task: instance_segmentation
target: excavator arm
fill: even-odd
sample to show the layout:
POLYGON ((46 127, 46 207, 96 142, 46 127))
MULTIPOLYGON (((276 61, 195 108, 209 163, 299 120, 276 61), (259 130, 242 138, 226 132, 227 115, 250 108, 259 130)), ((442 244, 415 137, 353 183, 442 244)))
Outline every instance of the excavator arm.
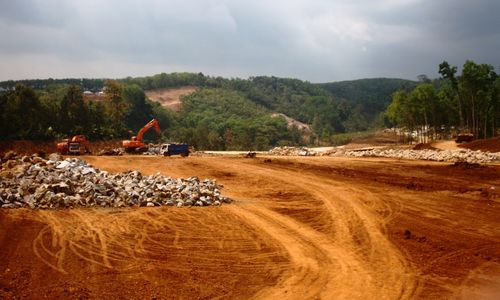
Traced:
POLYGON ((142 141, 143 136, 149 129, 154 128, 157 134, 160 135, 161 131, 160 129, 159 122, 155 119, 153 119, 140 129, 137 135, 132 137, 131 140, 124 140, 122 141, 122 145, 124 148, 126 152, 138 152, 147 150, 147 147, 142 141))
POLYGON ((157 134, 160 135, 161 131, 159 124, 159 122, 155 119, 153 119, 140 129, 136 138, 137 141, 142 142, 142 138, 143 136, 149 129, 154 128, 157 134))

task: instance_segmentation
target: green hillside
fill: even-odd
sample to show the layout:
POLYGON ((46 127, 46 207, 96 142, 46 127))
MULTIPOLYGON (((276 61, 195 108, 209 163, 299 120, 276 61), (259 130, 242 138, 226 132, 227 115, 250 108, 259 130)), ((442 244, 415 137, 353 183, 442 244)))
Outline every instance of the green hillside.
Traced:
POLYGON ((392 94, 399 90, 412 90, 417 84, 417 82, 403 79, 379 78, 374 78, 372 79, 365 79, 327 83, 321 84, 318 85, 338 97, 347 100, 349 104, 365 118, 368 123, 372 124, 380 113, 386 110, 391 101, 392 94))
POLYGON ((323 84, 316 84, 296 79, 260 76, 247 79, 212 77, 197 73, 163 73, 152 76, 111 80, 99 79, 48 79, 0 82, 0 119, 2 126, 0 137, 4 139, 54 139, 77 133, 86 134, 92 139, 125 138, 130 130, 135 132, 153 117, 159 119, 165 139, 187 142, 200 149, 234 150, 247 149, 263 150, 278 145, 288 145, 330 143, 336 134, 368 129, 377 115, 386 109, 391 94, 402 87, 413 86, 414 82, 396 79, 375 79, 323 84), (194 93, 182 98, 182 109, 179 113, 170 112, 145 97, 144 90, 194 86, 200 88, 194 93), (289 128, 284 118, 270 117, 277 112, 311 125, 314 133, 305 140, 297 128, 289 128), (84 101, 83 91, 100 91, 105 90, 104 101, 84 101))

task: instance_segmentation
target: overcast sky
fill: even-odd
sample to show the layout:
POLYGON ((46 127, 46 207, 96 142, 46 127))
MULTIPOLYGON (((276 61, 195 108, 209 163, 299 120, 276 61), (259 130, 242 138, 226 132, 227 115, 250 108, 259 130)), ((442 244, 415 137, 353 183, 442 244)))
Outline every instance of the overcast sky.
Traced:
POLYGON ((375 77, 393 77, 413 79, 420 74, 437 77, 438 64, 444 60, 459 66, 467 59, 492 64, 499 72, 500 60, 500 0, 355 0, 349 1, 329 0, 181 0, 177 1, 89 0, 0 0, 0 80, 33 78, 102 77, 116 78, 185 71, 230 77, 242 77, 268 75, 297 78, 314 82, 323 82, 375 77))

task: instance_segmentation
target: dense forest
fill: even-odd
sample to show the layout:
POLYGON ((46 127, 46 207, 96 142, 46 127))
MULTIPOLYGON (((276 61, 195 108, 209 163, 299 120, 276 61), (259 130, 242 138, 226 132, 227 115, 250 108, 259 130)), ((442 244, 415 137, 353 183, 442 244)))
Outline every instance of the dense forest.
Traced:
MULTIPOLYGON (((468 61, 459 77, 456 68, 444 63, 440 65, 441 79, 430 80, 425 76, 419 76, 419 82, 399 79, 369 79, 321 84, 314 84, 296 79, 261 76, 246 79, 213 77, 198 73, 163 73, 152 76, 113 80, 101 79, 47 79, 0 82, 0 139, 9 140, 27 139, 48 140, 58 139, 76 134, 84 134, 93 140, 127 138, 153 118, 157 118, 163 130, 162 137, 164 141, 186 142, 200 149, 234 150, 247 149, 263 150, 278 145, 317 145, 334 143, 337 137, 347 132, 356 132, 387 125, 425 132, 427 136, 437 136, 441 131, 453 128, 466 128, 479 137, 491 136, 497 131, 499 116, 499 80, 492 67, 468 61), (178 112, 169 111, 146 97, 145 91, 162 88, 173 88, 194 85, 196 92, 182 98, 182 109, 178 112), (289 126, 284 118, 271 116, 275 111, 312 126, 312 134, 305 135, 297 128, 289 126), (85 98, 84 93, 103 93, 99 98, 85 98)), ((145 137, 153 138, 152 133, 145 137)))
POLYGON ((433 80, 423 77, 419 84, 412 90, 402 89, 393 94, 392 101, 387 110, 386 114, 395 126, 406 129, 412 132, 417 132, 419 139, 425 141, 439 138, 452 132, 459 133, 470 133, 476 138, 487 138, 497 135, 500 122, 500 78, 495 72, 493 66, 486 64, 478 64, 468 59, 462 67, 462 73, 458 75, 456 66, 451 66, 445 61, 439 65, 439 71, 441 78, 433 80))
POLYGON ((383 123, 384 111, 390 103, 392 98, 392 94, 397 90, 404 90, 411 91, 417 84, 417 82, 403 79, 381 78, 374 78, 370 79, 364 79, 349 81, 345 81, 321 84, 319 85, 338 97, 343 98, 351 104, 356 112, 361 116, 361 119, 366 121, 365 127, 381 126, 383 123))
POLYGON ((260 76, 247 79, 229 79, 206 76, 200 73, 164 73, 148 77, 126 78, 118 80, 90 79, 58 79, 14 81, 1 82, 0 87, 3 91, 0 98, 2 128, 1 139, 56 139, 77 133, 87 134, 91 139, 104 139, 123 138, 136 131, 153 117, 159 119, 165 140, 187 142, 201 149, 257 149, 262 150, 277 145, 289 145, 329 143, 335 134, 366 129, 367 122, 354 115, 353 106, 345 100, 341 99, 319 86, 302 80, 260 76), (146 98, 144 90, 192 86, 198 87, 197 92, 183 98, 182 110, 175 114, 146 98), (287 126, 286 119, 271 116, 273 112, 279 112, 311 125, 314 133, 305 138, 298 128, 287 126), (85 99, 83 91, 104 92, 104 99, 94 101, 85 99))

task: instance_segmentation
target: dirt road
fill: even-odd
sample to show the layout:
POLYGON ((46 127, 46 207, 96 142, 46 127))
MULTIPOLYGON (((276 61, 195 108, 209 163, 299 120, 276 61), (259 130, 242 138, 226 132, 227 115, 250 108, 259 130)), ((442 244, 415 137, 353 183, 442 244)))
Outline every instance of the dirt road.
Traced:
POLYGON ((333 299, 496 298, 500 293, 500 166, 477 167, 453 166, 448 164, 380 159, 355 159, 324 157, 279 158, 274 157, 251 159, 220 157, 85 157, 89 162, 102 169, 113 172, 137 169, 145 174, 160 173, 176 177, 196 176, 215 178, 225 186, 222 192, 238 201, 221 207, 191 208, 84 209, 60 211, 0 210, 0 298, 22 297, 31 298, 128 298, 141 299, 190 298, 333 299))

